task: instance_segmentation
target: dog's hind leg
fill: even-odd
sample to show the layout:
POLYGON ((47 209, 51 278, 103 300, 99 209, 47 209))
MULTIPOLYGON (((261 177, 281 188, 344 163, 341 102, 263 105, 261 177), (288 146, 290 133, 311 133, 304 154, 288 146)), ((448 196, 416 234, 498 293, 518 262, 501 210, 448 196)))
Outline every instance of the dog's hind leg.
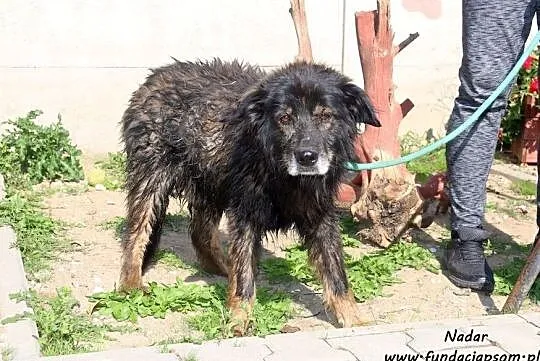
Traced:
POLYGON ((228 306, 231 312, 234 336, 241 336, 245 333, 249 325, 249 321, 252 311, 256 295, 255 282, 255 276, 257 260, 259 256, 261 244, 261 232, 256 231, 253 227, 235 221, 233 217, 229 224, 229 229, 231 236, 231 244, 229 248, 229 266, 228 289, 228 306))
POLYGON ((203 207, 199 205, 192 205, 192 218, 190 226, 190 230, 192 243, 196 251, 200 266, 206 271, 210 273, 226 276, 228 272, 227 260, 221 246, 218 228, 222 213, 216 206, 209 206, 203 207))
POLYGON ((167 207, 171 181, 170 176, 164 168, 159 167, 150 171, 128 172, 128 178, 126 183, 127 193, 127 227, 123 244, 123 250, 120 280, 120 290, 126 291, 131 289, 142 288, 142 274, 143 262, 147 265, 157 247, 161 232, 161 228, 167 207))
POLYGON ((146 246, 143 260, 142 269, 143 274, 148 267, 149 267, 152 262, 158 248, 161 236, 163 224, 166 216, 166 212, 168 207, 169 201, 169 197, 165 196, 162 202, 157 208, 155 216, 155 220, 152 224, 152 228, 149 239, 149 242, 146 246))
POLYGON ((303 224, 297 224, 299 232, 304 239, 308 248, 309 261, 315 268, 323 285, 323 294, 326 306, 333 312, 338 322, 344 327, 366 324, 367 320, 363 319, 361 315, 353 294, 348 284, 344 263, 341 239, 336 220, 330 217, 326 217, 315 222, 307 222, 303 224))

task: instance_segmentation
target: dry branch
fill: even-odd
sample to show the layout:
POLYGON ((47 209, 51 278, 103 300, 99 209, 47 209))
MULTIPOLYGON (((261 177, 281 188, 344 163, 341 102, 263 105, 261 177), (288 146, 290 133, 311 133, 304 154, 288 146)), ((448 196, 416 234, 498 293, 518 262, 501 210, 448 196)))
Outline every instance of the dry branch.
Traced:
POLYGON ((304 0, 290 0, 291 6, 289 10, 294 24, 298 42, 298 47, 299 51, 296 57, 296 61, 301 61, 312 62, 313 60, 312 52, 307 22, 307 17, 306 17, 304 0))
POLYGON ((417 31, 416 33, 410 34, 405 40, 401 42, 398 46, 394 47, 394 55, 396 55, 409 45, 415 40, 419 37, 419 33, 417 31))

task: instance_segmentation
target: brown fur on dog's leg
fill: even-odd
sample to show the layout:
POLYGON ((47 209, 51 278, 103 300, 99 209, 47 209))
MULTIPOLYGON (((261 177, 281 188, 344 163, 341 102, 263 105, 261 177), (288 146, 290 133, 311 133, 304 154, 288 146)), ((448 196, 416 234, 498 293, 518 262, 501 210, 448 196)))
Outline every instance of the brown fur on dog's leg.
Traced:
POLYGON ((122 120, 122 137, 126 151, 128 203, 128 236, 124 250, 123 280, 127 286, 140 284, 139 268, 142 254, 152 250, 147 244, 154 213, 169 195, 183 198, 193 210, 204 211, 198 222, 201 232, 192 232, 203 266, 221 270, 236 282, 230 290, 230 304, 235 314, 245 320, 250 319, 238 312, 239 304, 249 304, 255 293, 255 275, 254 260, 263 235, 268 232, 287 231, 300 221, 309 244, 317 246, 322 265, 319 270, 329 292, 337 297, 348 292, 341 251, 334 200, 338 186, 346 174, 341 164, 353 154, 358 123, 379 127, 380 123, 366 93, 347 77, 324 64, 292 63, 269 73, 258 67, 235 61, 230 62, 215 59, 211 61, 177 62, 155 69, 132 95, 122 120), (232 243, 229 247, 229 262, 223 261, 215 231, 220 213, 226 209, 230 223, 229 232, 232 243), (215 220, 204 214, 213 210, 217 213, 215 220), (166 192, 164 186, 168 184, 174 192, 166 192))
MULTIPOLYGON (((167 185, 166 173, 154 174, 145 182, 127 183, 127 227, 123 244, 122 263, 119 286, 120 291, 126 291, 143 288, 142 275, 143 261, 149 259, 153 256, 147 253, 155 251, 160 237, 161 227, 168 203, 167 200, 169 189, 167 185)), ((138 169, 138 173, 146 173, 138 169)), ((128 174, 130 172, 128 163, 128 174)))
POLYGON ((236 336, 241 336, 245 334, 249 326, 256 295, 256 291, 254 279, 255 275, 256 262, 260 245, 260 236, 258 232, 254 232, 248 227, 237 228, 232 219, 229 227, 231 235, 232 241, 229 251, 229 265, 230 263, 228 282, 228 307, 231 313, 231 318, 233 333, 236 336))
POLYGON ((202 254, 198 253, 197 258, 199 265, 201 269, 210 274, 212 274, 226 277, 228 273, 227 273, 226 269, 223 268, 217 265, 213 258, 214 257, 211 257, 206 254, 202 254))
POLYGON ((231 323, 233 335, 237 337, 244 336, 249 326, 249 322, 251 317, 254 304, 255 300, 255 292, 253 295, 248 301, 242 300, 242 298, 237 296, 230 296, 235 294, 235 290, 233 290, 229 282, 229 295, 227 303, 229 309, 231 314, 231 323))
POLYGON ((134 229, 131 232, 128 230, 127 239, 124 244, 123 250, 122 265, 120 279, 120 291, 128 291, 135 289, 142 288, 142 267, 146 246, 150 240, 150 218, 147 211, 138 216, 127 216, 132 227, 128 226, 129 229, 134 229))
POLYGON ((326 306, 331 310, 338 321, 344 327, 348 327, 365 324, 367 322, 362 319, 360 312, 348 284, 343 257, 343 252, 341 240, 337 223, 337 219, 331 218, 326 219, 321 219, 315 224, 311 222, 300 223, 298 229, 300 233, 304 238, 308 247, 308 253, 310 262, 315 268, 323 285, 323 294, 326 306))
MULTIPOLYGON (((338 323, 343 327, 361 326, 370 322, 367 319, 362 317, 362 315, 355 300, 354 295, 347 283, 347 279, 334 278, 325 271, 326 267, 323 261, 319 257, 312 260, 322 280, 323 286, 323 295, 326 308, 330 310, 336 318, 338 323)), ((337 271, 333 276, 338 276, 341 272, 337 271)))
POLYGON ((208 205, 204 211, 202 207, 193 207, 192 214, 192 220, 190 226, 190 230, 192 243, 196 251, 198 260, 201 268, 210 273, 225 276, 228 274, 228 267, 227 260, 221 246, 218 227, 222 212, 218 210, 216 206, 208 205))
POLYGON ((347 293, 340 295, 335 295, 328 291, 326 293, 325 298, 325 302, 327 306, 333 313, 337 319, 338 323, 343 327, 349 327, 365 325, 369 323, 368 319, 362 316, 351 290, 349 289, 347 293))
POLYGON ((135 289, 142 289, 143 286, 142 281, 142 268, 137 265, 137 263, 123 261, 125 262, 122 268, 121 273, 119 287, 119 291, 124 292, 128 292, 135 289))

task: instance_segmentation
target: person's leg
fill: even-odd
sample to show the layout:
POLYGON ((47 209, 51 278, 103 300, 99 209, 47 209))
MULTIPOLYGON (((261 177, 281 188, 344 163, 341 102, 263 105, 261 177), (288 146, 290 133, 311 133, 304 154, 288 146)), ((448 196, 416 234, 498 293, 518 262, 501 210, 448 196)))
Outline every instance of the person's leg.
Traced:
MULTIPOLYGON (((500 96, 478 122, 447 145, 447 159, 451 217, 452 243, 448 252, 446 262, 448 278, 456 285, 491 292, 494 286, 493 275, 484 257, 482 243, 489 235, 482 229, 486 198, 486 185, 496 146, 501 119, 506 109, 509 90, 500 96)), ((505 77, 520 56, 529 33, 536 8, 537 0, 463 0, 463 56, 459 74, 461 84, 448 125, 449 132, 461 125, 492 93, 505 77)))

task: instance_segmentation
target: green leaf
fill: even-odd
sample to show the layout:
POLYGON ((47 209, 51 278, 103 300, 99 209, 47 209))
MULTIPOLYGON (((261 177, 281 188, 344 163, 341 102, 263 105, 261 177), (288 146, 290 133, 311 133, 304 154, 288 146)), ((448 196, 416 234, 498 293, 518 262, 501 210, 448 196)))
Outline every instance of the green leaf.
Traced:
POLYGON ((129 319, 131 316, 131 310, 129 304, 119 303, 121 302, 115 302, 111 307, 112 311, 112 315, 115 319, 119 321, 123 321, 129 319))

